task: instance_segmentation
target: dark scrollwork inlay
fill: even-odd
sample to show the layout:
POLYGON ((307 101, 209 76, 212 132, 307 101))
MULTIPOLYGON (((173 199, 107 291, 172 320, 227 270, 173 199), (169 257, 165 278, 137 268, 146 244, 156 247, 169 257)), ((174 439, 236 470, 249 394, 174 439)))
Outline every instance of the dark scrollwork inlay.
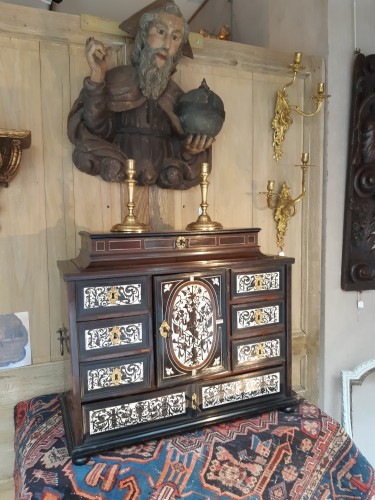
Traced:
POLYGON ((93 309, 101 307, 107 307, 141 304, 141 284, 127 284, 129 285, 107 286, 85 287, 84 290, 84 309, 93 309))
POLYGON ((186 397, 184 392, 181 392, 158 397, 143 401, 136 402, 100 409, 89 411, 89 417, 90 433, 91 435, 123 428, 179 415, 186 413, 186 397))
POLYGON ((366 57, 361 53, 356 56, 353 69, 353 77, 349 145, 346 185, 346 194, 344 220, 344 230, 341 285, 344 290, 358 290, 375 289, 375 53, 366 57))
POLYGON ((172 306, 172 319, 173 330, 171 338, 173 351, 178 363, 185 368, 193 368, 205 363, 211 354, 214 342, 215 318, 213 300, 207 288, 197 282, 193 282, 183 286, 178 292, 172 306))

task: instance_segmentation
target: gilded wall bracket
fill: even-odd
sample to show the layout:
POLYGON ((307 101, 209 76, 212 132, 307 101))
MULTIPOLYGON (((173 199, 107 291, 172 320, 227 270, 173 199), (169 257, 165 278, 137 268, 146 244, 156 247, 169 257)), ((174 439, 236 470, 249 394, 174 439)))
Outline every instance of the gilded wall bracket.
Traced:
POLYGON ((302 153, 300 166, 302 173, 302 178, 301 193, 296 198, 292 198, 290 190, 291 191, 284 180, 278 193, 275 192, 275 180, 269 180, 267 184, 267 191, 259 194, 265 194, 267 197, 267 206, 273 211, 276 224, 276 239, 277 245, 280 251, 279 255, 283 255, 283 249, 285 245, 285 237, 289 221, 296 213, 296 206, 298 202, 302 200, 306 193, 306 185, 309 157, 309 153, 302 153))
POLYGON ((22 150, 30 147, 31 143, 31 132, 28 130, 22 130, 6 129, 0 128, 0 186, 7 187, 17 174, 19 170, 22 154, 22 150))
POLYGON ((293 72, 292 80, 285 85, 282 89, 276 93, 275 113, 271 123, 271 127, 273 131, 273 142, 272 144, 274 152, 273 159, 277 161, 281 159, 283 151, 282 146, 287 132, 293 121, 291 114, 292 110, 304 117, 311 117, 316 115, 321 110, 324 100, 329 98, 330 96, 325 93, 324 83, 320 82, 317 87, 317 94, 310 98, 316 103, 314 111, 308 112, 304 111, 300 106, 290 104, 287 92, 287 88, 291 86, 295 81, 299 71, 304 69, 301 63, 302 55, 300 52, 296 52, 294 58, 294 62, 288 66, 293 72))

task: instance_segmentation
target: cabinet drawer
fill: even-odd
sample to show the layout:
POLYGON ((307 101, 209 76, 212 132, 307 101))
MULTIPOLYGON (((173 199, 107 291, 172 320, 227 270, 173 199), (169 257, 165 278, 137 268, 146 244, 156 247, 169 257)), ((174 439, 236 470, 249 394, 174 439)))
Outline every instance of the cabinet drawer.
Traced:
POLYGON ((151 334, 150 319, 148 315, 134 316, 78 323, 78 329, 80 356, 83 359, 98 357, 109 354, 114 356, 123 355, 129 352, 144 349, 149 349, 151 346, 151 334))
POLYGON ((80 367, 81 385, 84 399, 94 398, 100 396, 112 396, 119 393, 130 393, 141 388, 149 388, 151 385, 151 379, 150 354, 138 356, 129 356, 103 362, 95 362, 81 363, 80 367))
POLYGON ((77 288, 77 315, 78 319, 89 316, 99 315, 110 315, 122 313, 141 312, 148 309, 148 282, 146 277, 134 277, 130 278, 98 280, 78 283, 77 288))
POLYGON ((232 343, 232 352, 233 370, 238 371, 254 367, 268 365, 271 363, 281 363, 285 361, 285 342, 284 335, 281 333, 276 335, 268 335, 260 337, 252 337, 249 339, 234 340, 232 343))
POLYGON ((231 270, 231 298, 234 299, 249 298, 254 297, 255 299, 260 296, 265 294, 280 295, 284 293, 284 268, 276 268, 267 270, 262 269, 256 270, 253 269, 249 270, 231 270))
POLYGON ((90 436, 96 436, 100 437, 106 434, 123 432, 127 429, 141 432, 142 428, 148 427, 155 422, 158 429, 162 426, 164 421, 168 422, 172 417, 174 422, 181 420, 186 420, 191 418, 191 409, 189 406, 189 400, 191 400, 191 394, 189 386, 183 386, 176 389, 167 391, 150 393, 146 395, 141 395, 107 401, 99 403, 95 403, 83 405, 83 413, 85 429, 85 433, 90 436))
POLYGON ((231 312, 232 334, 247 334, 253 331, 256 332, 260 329, 284 325, 284 301, 273 302, 269 302, 253 303, 249 304, 235 305, 231 306, 231 312))
POLYGON ((277 368, 254 372, 250 374, 230 378, 200 385, 198 397, 199 407, 202 412, 215 410, 217 408, 219 412, 224 405, 249 405, 249 401, 259 398, 264 399, 276 396, 285 392, 285 371, 283 367, 277 367, 277 368))

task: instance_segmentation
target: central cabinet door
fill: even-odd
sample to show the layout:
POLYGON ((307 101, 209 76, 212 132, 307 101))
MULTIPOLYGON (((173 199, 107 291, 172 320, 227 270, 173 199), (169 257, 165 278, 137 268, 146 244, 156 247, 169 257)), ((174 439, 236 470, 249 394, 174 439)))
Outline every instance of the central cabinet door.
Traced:
POLYGON ((228 372, 226 313, 226 271, 220 269, 213 272, 189 274, 178 274, 154 277, 155 297, 157 352, 157 374, 159 387, 171 385, 189 380, 201 378, 213 374, 228 372))

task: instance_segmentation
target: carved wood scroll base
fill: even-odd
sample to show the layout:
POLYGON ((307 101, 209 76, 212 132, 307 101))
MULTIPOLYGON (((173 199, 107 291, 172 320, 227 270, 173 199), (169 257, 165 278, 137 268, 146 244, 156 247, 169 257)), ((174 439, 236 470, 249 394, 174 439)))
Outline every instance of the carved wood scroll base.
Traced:
POLYGON ((375 54, 367 56, 359 53, 354 60, 349 143, 346 188, 346 194, 344 218, 344 231, 341 285, 343 290, 361 291, 375 288, 375 54))

